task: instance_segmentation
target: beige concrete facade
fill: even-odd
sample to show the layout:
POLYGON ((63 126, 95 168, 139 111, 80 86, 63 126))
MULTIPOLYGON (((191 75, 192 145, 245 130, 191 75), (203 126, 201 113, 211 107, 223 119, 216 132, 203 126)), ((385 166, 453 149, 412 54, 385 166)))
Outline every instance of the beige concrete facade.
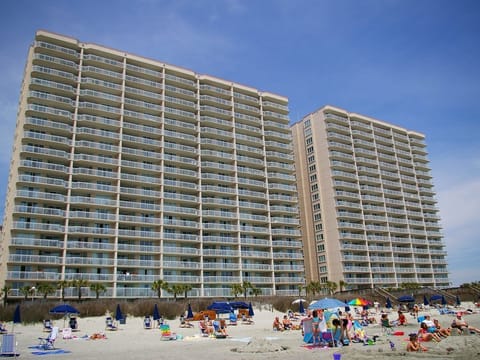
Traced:
MULTIPOLYGON (((161 279, 171 284, 192 286, 187 295, 202 297, 232 297, 231 285, 248 282, 264 295, 295 295, 304 283, 304 264, 299 225, 293 151, 287 98, 217 78, 97 45, 84 43, 65 36, 39 30, 29 51, 20 99, 2 233, 1 284, 12 287, 10 297, 23 296, 20 289, 45 283, 78 280, 105 284, 108 290, 101 296, 124 298, 155 297, 151 284, 161 279)), ((83 297, 96 296, 87 286, 83 290, 83 297)), ((68 288, 65 296, 77 296, 74 288, 68 288)), ((173 296, 164 290, 162 296, 173 296)))
POLYGON ((303 236, 307 281, 334 282, 344 281, 349 288, 361 288, 378 286, 395 287, 403 283, 417 283, 423 286, 444 287, 450 285, 448 274, 445 247, 441 230, 424 135, 381 121, 330 106, 326 106, 308 115, 292 126, 297 175, 297 187, 304 190, 299 191, 300 219, 303 236))

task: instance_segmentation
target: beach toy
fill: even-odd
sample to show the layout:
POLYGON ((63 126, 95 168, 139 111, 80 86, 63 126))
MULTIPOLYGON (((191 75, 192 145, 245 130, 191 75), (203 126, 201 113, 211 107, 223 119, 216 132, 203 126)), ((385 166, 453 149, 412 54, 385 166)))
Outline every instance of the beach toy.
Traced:
POLYGON ((340 360, 341 358, 341 353, 333 353, 333 360, 340 360))

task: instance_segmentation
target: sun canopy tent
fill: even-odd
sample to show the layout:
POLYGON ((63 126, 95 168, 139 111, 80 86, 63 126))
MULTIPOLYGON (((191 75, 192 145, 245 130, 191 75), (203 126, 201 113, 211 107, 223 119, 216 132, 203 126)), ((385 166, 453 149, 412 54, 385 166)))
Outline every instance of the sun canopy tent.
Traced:
MULTIPOLYGON (((218 314, 226 314, 231 312, 235 310, 229 302, 225 302, 215 301, 214 302, 206 308, 209 310, 212 310, 216 312, 218 314)), ((248 309, 248 303, 246 308, 248 309)))
POLYGON ((248 309, 250 305, 245 302, 239 301, 235 301, 237 302, 229 302, 230 306, 234 309, 248 309))
POLYGON ((415 298, 413 296, 409 295, 402 295, 404 296, 400 296, 397 300, 400 302, 415 302, 415 298))

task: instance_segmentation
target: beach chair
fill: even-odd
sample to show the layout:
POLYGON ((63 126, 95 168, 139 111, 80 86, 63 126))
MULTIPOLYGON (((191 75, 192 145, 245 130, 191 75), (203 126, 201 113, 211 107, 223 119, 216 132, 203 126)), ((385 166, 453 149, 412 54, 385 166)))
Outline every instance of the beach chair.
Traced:
POLYGON ((160 326, 161 336, 161 340, 176 340, 176 334, 171 332, 170 325, 168 324, 164 324, 160 326))
POLYGON ((231 313, 230 311, 229 318, 229 325, 233 325, 234 326, 238 324, 238 320, 236 314, 232 311, 231 313))
POLYGON ((152 329, 153 323, 152 325, 152 321, 150 317, 150 316, 146 315, 143 321, 144 330, 145 329, 152 329))
POLYGON ((393 332, 393 327, 390 323, 389 319, 388 318, 386 319, 381 319, 381 327, 382 333, 387 335, 387 336, 392 334, 393 332))
POLYGON ((363 327, 358 320, 354 320, 352 325, 353 327, 354 341, 357 342, 362 342, 364 343, 368 341, 368 337, 363 327))
POLYGON ((106 325, 106 330, 112 331, 116 331, 118 328, 115 323, 112 317, 108 316, 105 321, 106 325))
POLYGON ((69 320, 69 327, 70 327, 72 331, 79 331, 77 318, 75 316, 71 316, 69 320))
POLYGON ((53 326, 51 321, 50 319, 47 319, 43 320, 43 327, 44 325, 43 331, 47 332, 51 332, 53 326))
POLYGON ((58 327, 54 326, 51 331, 48 337, 44 338, 39 337, 39 342, 40 340, 39 346, 44 350, 51 350, 56 349, 54 345, 58 335, 59 329, 58 327))
POLYGON ((313 343, 314 343, 312 325, 312 319, 310 318, 306 318, 301 321, 302 326, 303 340, 306 344, 313 343))
POLYGON ((209 335, 208 329, 207 326, 208 326, 204 320, 200 320, 199 323, 200 335, 204 337, 208 337, 209 335))
POLYGON ((0 351, 0 356, 19 356, 19 355, 16 351, 16 339, 14 334, 3 334, 2 337, 2 341, 0 351))

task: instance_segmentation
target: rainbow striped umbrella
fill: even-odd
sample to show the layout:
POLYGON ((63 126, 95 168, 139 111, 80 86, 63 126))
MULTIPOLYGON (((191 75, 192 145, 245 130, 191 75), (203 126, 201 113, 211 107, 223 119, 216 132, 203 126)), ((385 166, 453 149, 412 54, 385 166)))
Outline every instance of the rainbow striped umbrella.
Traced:
POLYGON ((371 302, 363 298, 356 298, 347 303, 353 306, 367 306, 372 304, 371 302))

